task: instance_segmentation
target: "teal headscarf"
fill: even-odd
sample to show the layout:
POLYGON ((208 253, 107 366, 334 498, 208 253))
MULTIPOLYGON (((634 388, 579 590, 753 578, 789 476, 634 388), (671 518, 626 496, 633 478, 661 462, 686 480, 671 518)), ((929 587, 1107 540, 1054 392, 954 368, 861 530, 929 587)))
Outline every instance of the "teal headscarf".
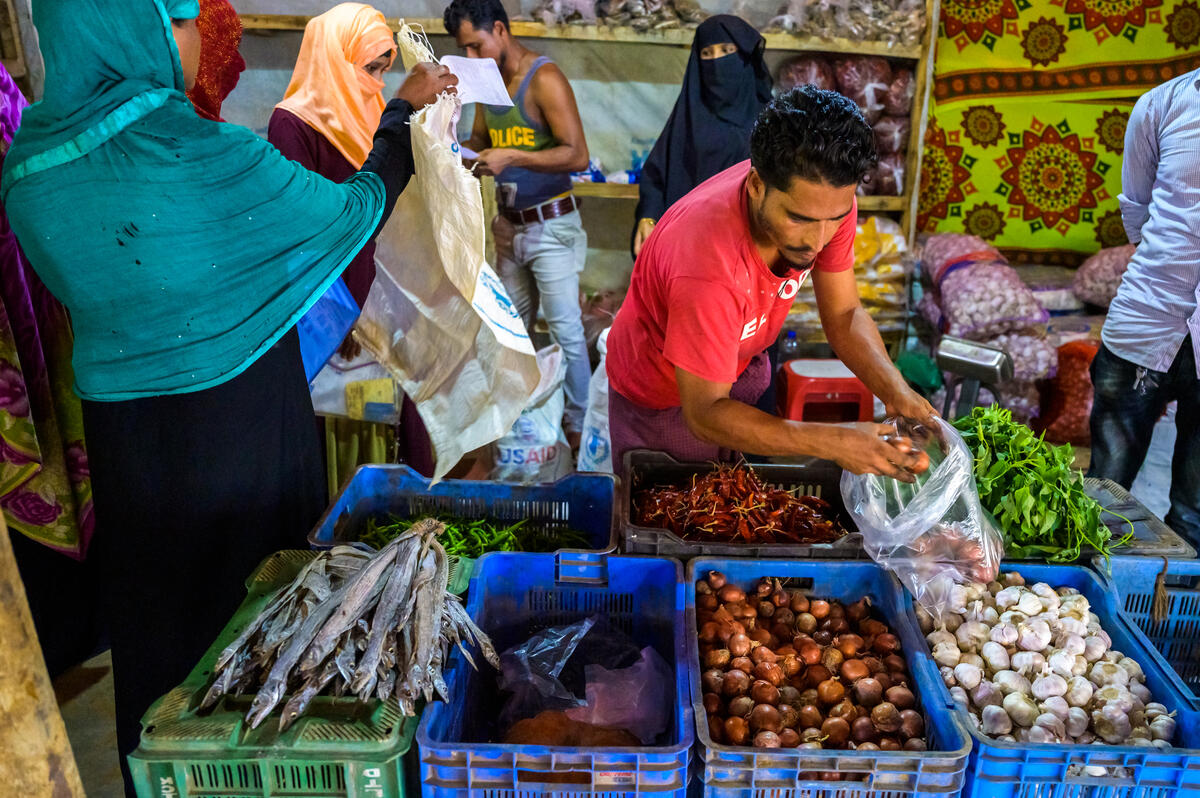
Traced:
POLYGON ((284 159, 274 147, 245 128, 202 120, 188 102, 169 20, 196 17, 197 0, 35 0, 34 13, 46 66, 44 100, 28 108, 6 159, 1 194, 16 234, 39 276, 70 311, 75 334, 76 390, 87 399, 110 401, 202 390, 240 374, 288 330, 330 286, 379 225, 385 194, 381 178, 364 172, 339 185, 284 159))

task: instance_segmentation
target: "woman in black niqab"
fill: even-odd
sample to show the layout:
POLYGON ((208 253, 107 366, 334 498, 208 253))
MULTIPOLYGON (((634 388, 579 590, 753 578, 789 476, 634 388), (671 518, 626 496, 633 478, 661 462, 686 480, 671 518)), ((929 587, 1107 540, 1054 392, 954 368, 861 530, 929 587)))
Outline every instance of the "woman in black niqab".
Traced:
POLYGON ((706 179, 749 157, 749 139, 754 120, 771 97, 771 80, 764 58, 765 40, 752 26, 736 16, 719 15, 708 18, 697 28, 680 93, 672 113, 646 161, 641 174, 633 247, 635 257, 656 221, 674 203, 706 179), (706 47, 721 52, 720 44, 732 44, 737 51, 714 57, 701 57, 706 47))

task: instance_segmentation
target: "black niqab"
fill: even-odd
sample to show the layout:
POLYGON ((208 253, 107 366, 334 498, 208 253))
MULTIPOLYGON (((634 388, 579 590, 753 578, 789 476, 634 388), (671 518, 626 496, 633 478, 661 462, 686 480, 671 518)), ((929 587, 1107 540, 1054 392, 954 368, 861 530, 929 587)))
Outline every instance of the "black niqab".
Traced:
POLYGON ((665 126, 644 165, 639 190, 640 198, 635 219, 651 218, 657 220, 671 205, 706 179, 749 157, 749 138, 756 117, 771 97, 771 80, 763 55, 766 40, 751 26, 737 16, 717 15, 707 19, 697 28, 679 97, 665 126), (724 42, 735 44, 739 52, 711 60, 700 59, 700 51, 705 47, 724 42))

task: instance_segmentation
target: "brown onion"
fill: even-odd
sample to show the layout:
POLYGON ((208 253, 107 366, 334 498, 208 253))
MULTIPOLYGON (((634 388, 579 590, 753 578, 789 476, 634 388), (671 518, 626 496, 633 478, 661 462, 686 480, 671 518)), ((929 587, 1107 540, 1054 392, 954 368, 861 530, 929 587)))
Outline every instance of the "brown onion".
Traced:
POLYGON ((844 718, 838 717, 827 717, 820 729, 827 738, 823 743, 828 747, 842 747, 848 742, 850 734, 850 725, 844 718))
POLYGON ((710 737, 714 743, 723 743, 725 738, 724 729, 724 724, 721 718, 716 715, 710 715, 707 719, 709 733, 710 737))
POLYGON ((907 665, 903 657, 898 654, 891 654, 883 658, 883 666, 890 672, 907 673, 907 665))
POLYGON ((719 693, 721 690, 721 686, 724 676, 724 672, 716 667, 705 671, 702 675, 702 685, 704 692, 713 693, 719 693))
POLYGON ((769 577, 761 577, 755 587, 755 593, 757 596, 764 597, 769 596, 773 591, 774 587, 772 581, 769 577))
POLYGON ((794 627, 796 615, 788 608, 784 607, 782 608, 777 608, 773 617, 779 623, 789 627, 794 627))
POLYGON ((848 697, 832 707, 827 714, 828 717, 841 717, 849 722, 858 717, 857 707, 848 697))
POLYGON ((805 674, 805 679, 808 686, 816 689, 823 682, 831 678, 832 674, 829 670, 822 665, 818 664, 807 667, 805 674))
POLYGON ((710 715, 720 712, 723 707, 720 697, 715 693, 704 693, 703 699, 703 703, 706 713, 710 715))
POLYGON ((761 628, 757 628, 748 632, 747 636, 753 643, 757 643, 760 648, 768 645, 773 638, 773 636, 769 630, 761 628))
POLYGON ((729 639, 728 648, 734 658, 749 655, 752 645, 750 638, 744 634, 736 634, 729 639))
POLYGON ((796 616, 795 627, 797 630, 806 634, 811 634, 816 631, 818 624, 817 619, 809 612, 802 612, 796 616))
POLYGON ((886 624, 874 619, 869 618, 859 623, 859 632, 865 636, 876 636, 888 632, 888 628, 886 624))
POLYGON ((861 660, 853 659, 847 659, 842 664, 840 671, 842 679, 851 684, 856 682, 869 676, 869 670, 861 660))
POLYGON ((800 657, 806 665, 815 665, 821 661, 822 651, 821 647, 813 641, 809 640, 799 647, 798 651, 800 657))
POLYGON ((711 612, 716 610, 719 606, 719 602, 716 596, 710 594, 698 595, 696 601, 698 611, 706 611, 711 612))
POLYGON ((767 731, 763 731, 756 735, 753 742, 754 747, 763 748, 780 748, 782 744, 779 735, 773 732, 767 731))
POLYGON ((815 687, 803 690, 800 694, 799 705, 816 705, 818 702, 818 692, 815 687))
POLYGON ((887 671, 882 662, 879 658, 872 656, 865 656, 861 659, 868 667, 872 673, 881 673, 887 671))
POLYGON ((882 689, 886 692, 892 685, 891 675, 884 673, 877 673, 873 676, 880 684, 882 689))
POLYGON ((716 642, 718 638, 719 625, 714 622, 708 622, 699 628, 698 637, 701 642, 710 643, 716 642))
POLYGON ((780 700, 781 704, 789 704, 793 706, 799 706, 801 693, 796 688, 789 685, 785 685, 779 687, 780 695, 780 700))
POLYGON ((795 591, 791 595, 789 606, 792 611, 797 614, 809 612, 810 604, 809 598, 799 591, 795 591))
POLYGON ((793 729, 789 728, 785 728, 778 734, 780 741, 781 747, 790 748, 796 748, 800 743, 800 739, 799 734, 793 729))
POLYGON ((718 571, 709 571, 706 576, 707 581, 710 587, 715 591, 719 590, 726 585, 726 578, 724 574, 718 571))
MULTIPOLYGON (((784 645, 772 647, 776 654, 780 659, 784 658, 787 656, 796 656, 796 651, 794 647, 791 643, 785 643, 784 645)), ((791 640, 790 636, 784 639, 791 640)))
POLYGON ((781 725, 786 728, 793 728, 797 726, 799 722, 799 710, 795 707, 786 703, 780 703, 777 708, 780 714, 781 725))
POLYGON ((830 611, 829 613, 830 617, 845 617, 845 607, 838 601, 834 600, 830 602, 830 611))
POLYGON ((724 722, 724 729, 725 737, 729 744, 738 746, 745 745, 749 735, 749 727, 748 723, 743 717, 728 717, 724 722))
POLYGON ((856 750, 865 751, 878 751, 883 750, 878 745, 872 742, 863 742, 856 745, 856 750))
POLYGON ((870 677, 866 677, 855 682, 853 688, 856 701, 869 709, 882 701, 883 695, 883 690, 877 679, 870 677))
POLYGON ((724 675, 721 694, 728 697, 744 694, 749 691, 752 681, 747 673, 739 670, 731 670, 724 675))
POLYGON ((910 751, 924 751, 928 749, 925 741, 923 738, 913 737, 906 740, 903 745, 903 750, 910 751))
POLYGON ((755 607, 748 604, 743 603, 735 605, 736 609, 731 611, 734 616, 742 619, 743 623, 747 624, 747 628, 751 628, 751 623, 757 620, 758 615, 755 607))
POLYGON ((899 730, 902 722, 900 713, 891 702, 883 702, 873 707, 871 713, 871 719, 879 731, 890 734, 899 730))
POLYGON ((912 709, 906 709, 900 712, 901 721, 900 732, 901 736, 906 739, 917 738, 924 736, 925 726, 924 719, 920 713, 912 709))
POLYGON ((869 614, 870 603, 868 597, 864 597, 859 600, 850 604, 846 608, 846 617, 853 623, 858 623, 864 620, 869 614))
POLYGON ((713 591, 708 582, 704 580, 700 580, 695 583, 695 588, 697 595, 710 595, 713 591))
POLYGON ((827 630, 822 629, 813 633, 813 640, 823 646, 828 646, 832 641, 832 634, 827 630))
POLYGON ((900 686, 893 686, 888 689, 885 694, 887 701, 893 704, 898 709, 912 709, 915 705, 915 697, 911 691, 906 687, 900 686))
POLYGON ((757 704, 750 713, 749 720, 751 731, 765 731, 778 732, 782 727, 781 716, 775 706, 767 704, 757 704))
POLYGON ((849 632, 850 626, 843 616, 838 618, 831 618, 824 623, 823 628, 834 635, 838 635, 849 632))
POLYGON ((770 630, 772 635, 780 640, 788 640, 792 639, 793 631, 792 627, 775 619, 770 626, 770 630))
POLYGON ((754 676, 758 679, 769 682, 774 686, 778 687, 784 682, 784 674, 782 669, 778 664, 770 662, 762 662, 755 667, 754 676))
POLYGON ((809 614, 819 621, 823 619, 829 615, 830 606, 828 602, 823 600, 818 599, 810 602, 809 614))
POLYGON ((738 657, 731 660, 728 667, 733 670, 739 670, 749 675, 753 673, 753 661, 748 657, 738 657))
POLYGON ((760 618, 770 618, 774 615, 776 608, 772 602, 768 601, 760 601, 757 605, 757 612, 760 618))
POLYGON ((770 599, 775 606, 781 608, 789 605, 790 598, 787 592, 777 582, 774 590, 771 595, 770 599))
POLYGON ((790 655, 783 658, 781 665, 785 678, 790 678, 796 676, 804 666, 803 662, 798 657, 790 655))
POLYGON ((831 673, 836 673, 840 668, 844 660, 844 656, 842 655, 841 651, 831 646, 823 650, 821 662, 831 673))
POLYGON ((845 657, 849 658, 858 656, 863 647, 864 642, 863 638, 856 634, 842 634, 834 641, 834 645, 838 648, 845 657))
POLYGON ((777 663, 777 656, 770 648, 760 645, 752 650, 750 657, 755 664, 768 663, 777 663))
POLYGON ((751 697, 746 695, 734 697, 729 703, 727 715, 742 717, 748 717, 753 708, 756 704, 751 697))
POLYGON ((895 738, 886 736, 881 738, 877 741, 882 751, 888 751, 901 750, 901 745, 895 738))
POLYGON ((840 681, 831 678, 821 682, 818 686, 818 696, 820 703, 824 706, 831 706, 842 701, 845 696, 845 688, 840 681))
POLYGON ((769 704, 774 705, 779 702, 779 695, 778 688, 769 682, 764 680, 755 680, 750 689, 750 695, 757 704, 769 704))
POLYGON ((815 705, 809 704, 801 707, 798 711, 798 721, 797 726, 805 728, 818 727, 824 721, 824 717, 818 708, 815 705))
POLYGON ((892 654, 900 649, 900 644, 898 639, 895 635, 887 632, 875 635, 874 640, 871 648, 878 653, 884 655, 892 654))
POLYGON ((746 598, 746 593, 735 585, 726 584, 718 590, 717 595, 720 602, 727 604, 743 602, 746 598))
POLYGON ((708 652, 704 655, 704 664, 706 668, 723 668, 729 664, 731 657, 731 652, 727 649, 715 649, 708 652))
POLYGON ((852 723, 851 730, 853 739, 860 743, 874 741, 877 736, 877 732, 873 723, 869 717, 857 717, 852 723))
POLYGON ((810 727, 803 730, 800 735, 803 742, 815 742, 819 743, 825 736, 819 728, 810 727))

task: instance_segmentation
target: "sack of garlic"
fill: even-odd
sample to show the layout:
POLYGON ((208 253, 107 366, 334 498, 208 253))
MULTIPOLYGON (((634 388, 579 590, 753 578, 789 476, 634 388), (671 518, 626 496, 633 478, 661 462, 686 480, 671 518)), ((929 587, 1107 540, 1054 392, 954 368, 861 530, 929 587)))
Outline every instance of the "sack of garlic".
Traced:
POLYGON ((1002 537, 980 505, 973 470, 973 457, 958 432, 940 418, 932 430, 899 419, 888 422, 897 426, 897 433, 910 439, 929 456, 930 467, 911 484, 880 475, 843 473, 840 485, 844 503, 862 535, 864 548, 871 558, 893 572, 927 611, 939 616, 952 604, 957 591, 965 582, 989 582, 997 576, 1003 551, 1002 537))
POLYGON ((1055 588, 1045 583, 1026 585, 1019 572, 1001 574, 995 581, 967 583, 956 588, 946 611, 939 618, 917 604, 918 620, 953 701, 966 711, 976 730, 996 740, 1011 742, 1117 745, 1170 748, 1176 729, 1175 714, 1153 699, 1140 663, 1117 650, 1086 596, 1072 588, 1055 588))

